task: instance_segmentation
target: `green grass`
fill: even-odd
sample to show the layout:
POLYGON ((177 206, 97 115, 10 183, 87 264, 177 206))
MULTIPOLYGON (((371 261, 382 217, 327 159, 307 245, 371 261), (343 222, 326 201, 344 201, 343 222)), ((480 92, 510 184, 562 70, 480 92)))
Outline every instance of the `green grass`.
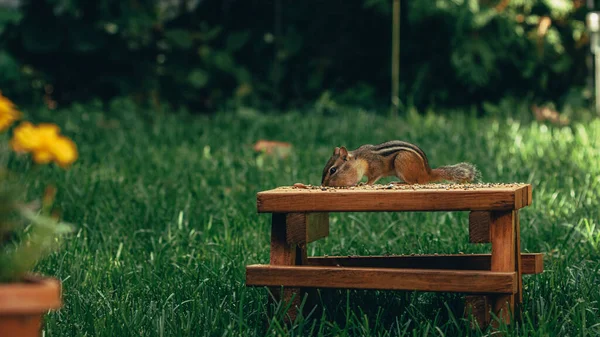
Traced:
MULTIPOLYGON (((423 147, 433 167, 467 160, 479 166, 485 182, 527 182, 533 184, 533 205, 521 211, 522 251, 546 253, 544 274, 524 277, 524 323, 504 328, 513 336, 596 336, 600 334, 600 227, 600 120, 561 128, 508 119, 475 119, 462 114, 446 116, 410 114, 395 121, 353 109, 329 116, 291 112, 284 115, 260 115, 248 110, 219 114, 213 117, 134 112, 131 106, 123 105, 106 112, 97 107, 75 107, 55 113, 44 111, 29 115, 36 121, 56 121, 78 144, 81 158, 69 172, 52 167, 33 168, 27 159, 13 155, 4 158, 12 169, 24 172, 22 183, 30 200, 39 197, 47 184, 58 185, 57 205, 62 211, 63 219, 79 225, 76 233, 67 239, 64 249, 41 262, 38 271, 61 278, 64 289, 64 308, 46 316, 46 336, 262 336, 266 335, 371 336, 479 336, 487 332, 470 331, 463 317, 460 295, 415 292, 335 291, 322 292, 320 309, 289 327, 281 323, 281 315, 267 316, 266 289, 244 287, 244 265, 268 262, 270 216, 255 213, 255 192, 297 182, 319 184, 321 171, 334 146, 345 145, 351 148, 392 139, 408 140, 423 147), (289 158, 281 160, 255 155, 251 145, 260 138, 291 142, 295 147, 289 158)), ((490 245, 468 245, 467 213, 435 213, 331 214, 331 236, 308 246, 309 255, 486 252, 490 245)))

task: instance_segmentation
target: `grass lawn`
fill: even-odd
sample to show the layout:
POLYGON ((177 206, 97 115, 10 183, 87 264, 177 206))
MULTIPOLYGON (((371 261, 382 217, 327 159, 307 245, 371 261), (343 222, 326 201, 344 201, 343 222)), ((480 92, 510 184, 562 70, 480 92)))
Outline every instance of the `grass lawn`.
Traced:
MULTIPOLYGON (((265 289, 244 287, 245 265, 268 262, 270 216, 256 214, 255 192, 297 182, 319 184, 321 171, 334 146, 345 145, 353 149, 363 144, 399 139, 415 142, 425 150, 433 167, 467 160, 479 166, 485 182, 527 182, 533 184, 533 205, 521 211, 522 251, 546 253, 544 274, 524 277, 524 324, 507 328, 512 336, 600 336, 600 120, 559 128, 531 122, 491 118, 477 119, 461 114, 443 116, 410 114, 396 121, 354 110, 331 116, 290 113, 283 115, 259 115, 249 110, 208 116, 138 113, 126 103, 107 112, 98 107, 75 107, 57 112, 40 111, 29 115, 31 121, 57 121, 65 134, 75 139, 81 156, 69 172, 51 166, 34 168, 27 158, 12 154, 3 158, 13 170, 23 171, 22 183, 29 199, 39 198, 48 183, 58 186, 57 204, 64 220, 78 224, 77 232, 67 239, 64 249, 41 262, 38 271, 63 279, 65 308, 46 317, 46 336, 251 336, 278 335, 367 336, 477 336, 486 332, 470 331, 462 316, 462 304, 460 295, 415 292, 327 291, 321 295, 324 310, 296 323, 290 330, 267 314, 265 289), (282 160, 256 155, 251 146, 258 139, 286 141, 295 145, 289 157, 282 160), (268 331, 266 320, 272 320, 268 331)), ((308 246, 309 255, 488 252, 489 245, 468 245, 467 213, 437 213, 331 214, 331 236, 308 246)))

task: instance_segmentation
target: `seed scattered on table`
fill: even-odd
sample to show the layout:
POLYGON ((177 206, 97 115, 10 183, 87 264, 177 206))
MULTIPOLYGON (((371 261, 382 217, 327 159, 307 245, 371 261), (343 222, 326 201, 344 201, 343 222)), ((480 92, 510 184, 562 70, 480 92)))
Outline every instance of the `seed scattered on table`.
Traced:
POLYGON ((311 187, 310 185, 306 185, 302 183, 295 183, 293 186, 293 187, 298 188, 307 189, 311 187))
POLYGON ((283 190, 293 190, 297 189, 329 191, 334 192, 340 190, 426 190, 430 189, 459 190, 473 190, 485 188, 509 188, 520 187, 526 183, 488 183, 466 184, 441 184, 437 183, 420 185, 418 184, 400 184, 392 182, 384 185, 380 184, 368 185, 361 183, 355 186, 343 187, 314 186, 310 184, 298 183, 293 184, 293 186, 283 186, 276 188, 283 190))

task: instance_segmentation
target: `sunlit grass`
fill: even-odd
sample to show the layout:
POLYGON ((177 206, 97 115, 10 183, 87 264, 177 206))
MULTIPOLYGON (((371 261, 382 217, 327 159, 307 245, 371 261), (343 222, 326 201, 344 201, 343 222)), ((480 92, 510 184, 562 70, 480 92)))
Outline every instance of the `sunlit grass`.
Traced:
MULTIPOLYGON (((506 328, 518 336, 592 336, 600 334, 599 304, 600 260, 598 225, 600 199, 600 121, 560 128, 508 119, 475 119, 462 114, 444 116, 411 114, 396 121, 355 110, 329 116, 295 112, 279 115, 262 115, 250 110, 219 114, 213 117, 170 114, 135 113, 130 105, 121 105, 107 112, 97 107, 76 107, 56 113, 36 112, 32 119, 56 121, 78 144, 80 160, 66 173, 57 169, 37 170, 26 160, 14 157, 8 158, 11 169, 25 171, 22 183, 31 199, 39 195, 46 184, 53 183, 59 187, 58 202, 65 220, 79 225, 78 232, 68 240, 65 249, 45 261, 38 270, 63 280, 65 308, 47 317, 46 334, 51 336, 261 336, 268 334, 267 325, 275 335, 372 336, 477 336, 483 333, 470 330, 463 319, 461 296, 448 294, 362 291, 322 291, 320 308, 290 328, 281 323, 281 315, 267 316, 267 293, 265 289, 244 287, 244 265, 268 262, 270 217, 256 213, 255 195, 258 191, 297 182, 319 184, 322 167, 335 146, 356 147, 397 138, 413 142, 424 148, 433 166, 469 161, 478 165, 486 182, 527 182, 533 184, 533 205, 521 211, 522 250, 545 253, 545 274, 525 277, 525 319, 522 325, 506 328), (256 155, 251 145, 260 138, 290 142, 295 147, 288 158, 280 160, 256 155)), ((331 236, 308 246, 309 255, 485 252, 490 245, 468 245, 467 213, 435 213, 331 214, 331 236)))

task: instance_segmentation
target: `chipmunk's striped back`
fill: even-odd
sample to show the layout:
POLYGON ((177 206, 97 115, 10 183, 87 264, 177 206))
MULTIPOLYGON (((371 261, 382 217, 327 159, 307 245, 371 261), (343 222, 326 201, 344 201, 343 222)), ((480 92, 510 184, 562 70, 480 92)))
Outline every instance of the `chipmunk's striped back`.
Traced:
POLYGON ((373 146, 372 153, 385 157, 396 154, 400 151, 407 151, 412 152, 423 158, 424 163, 426 168, 429 169, 429 165, 427 157, 425 153, 417 146, 413 144, 406 142, 397 140, 393 140, 373 146))

